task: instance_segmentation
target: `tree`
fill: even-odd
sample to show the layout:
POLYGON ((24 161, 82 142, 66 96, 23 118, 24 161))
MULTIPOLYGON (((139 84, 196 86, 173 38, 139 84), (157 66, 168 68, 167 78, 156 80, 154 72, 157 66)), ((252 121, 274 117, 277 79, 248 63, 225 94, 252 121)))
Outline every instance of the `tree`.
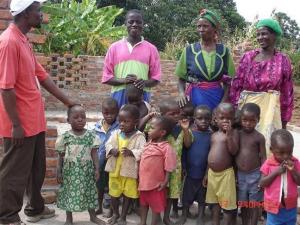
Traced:
POLYGON ((286 13, 282 12, 275 12, 274 10, 273 15, 273 16, 279 23, 280 24, 283 31, 283 35, 281 43, 282 46, 280 47, 293 47, 298 49, 300 46, 300 29, 296 21, 290 18, 286 13))
POLYGON ((222 23, 224 32, 230 33, 237 29, 243 29, 246 25, 243 17, 238 14, 235 3, 233 0, 187 0, 183 1, 179 0, 111 0, 113 1, 106 0, 98 0, 97 3, 99 7, 101 7, 113 4, 126 9, 123 16, 118 18, 116 23, 119 25, 124 23, 124 16, 127 11, 134 8, 142 10, 145 22, 144 36, 154 44, 161 50, 163 50, 167 42, 170 42, 176 36, 180 35, 184 41, 192 42, 198 39, 198 35, 195 28, 195 20, 198 15, 201 8, 207 8, 216 11, 224 19, 222 23))

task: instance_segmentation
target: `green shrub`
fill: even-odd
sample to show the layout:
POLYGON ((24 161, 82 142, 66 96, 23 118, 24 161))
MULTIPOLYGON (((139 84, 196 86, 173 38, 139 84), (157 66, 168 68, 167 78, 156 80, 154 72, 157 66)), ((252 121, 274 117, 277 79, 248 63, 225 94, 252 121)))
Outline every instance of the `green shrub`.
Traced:
POLYGON ((287 53, 289 56, 292 64, 293 70, 293 80, 296 82, 294 83, 300 84, 300 53, 299 51, 295 51, 291 50, 292 51, 288 51, 287 53))
POLYGON ((71 53, 75 55, 83 54, 92 55, 104 55, 107 49, 112 42, 119 39, 126 34, 126 30, 124 26, 114 26, 114 22, 117 16, 121 14, 123 10, 113 6, 109 6, 97 9, 96 0, 82 0, 80 3, 75 0, 63 0, 62 2, 56 4, 50 3, 43 5, 43 11, 50 15, 50 19, 49 23, 43 27, 44 31, 47 35, 47 39, 45 44, 37 47, 37 51, 45 53, 71 53))

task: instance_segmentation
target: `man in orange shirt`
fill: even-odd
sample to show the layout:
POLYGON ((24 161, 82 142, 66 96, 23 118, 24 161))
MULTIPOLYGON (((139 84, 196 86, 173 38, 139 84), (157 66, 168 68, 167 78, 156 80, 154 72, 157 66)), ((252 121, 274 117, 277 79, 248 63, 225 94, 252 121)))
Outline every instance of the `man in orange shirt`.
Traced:
POLYGON ((0 132, 0 136, 4 137, 4 156, 0 166, 0 224, 8 224, 19 225, 23 224, 20 220, 18 213, 22 208, 23 202, 23 197, 25 190, 28 197, 28 202, 25 208, 26 219, 30 222, 36 222, 44 218, 48 218, 54 216, 54 211, 44 206, 44 201, 40 192, 44 180, 46 167, 45 148, 45 139, 46 123, 44 109, 44 104, 41 93, 39 89, 39 84, 61 101, 67 106, 71 106, 75 104, 70 100, 56 86, 43 68, 37 61, 32 50, 30 43, 25 35, 32 28, 39 28, 42 21, 42 16, 40 3, 46 0, 12 0, 10 6, 14 21, 0 36, 0 132))

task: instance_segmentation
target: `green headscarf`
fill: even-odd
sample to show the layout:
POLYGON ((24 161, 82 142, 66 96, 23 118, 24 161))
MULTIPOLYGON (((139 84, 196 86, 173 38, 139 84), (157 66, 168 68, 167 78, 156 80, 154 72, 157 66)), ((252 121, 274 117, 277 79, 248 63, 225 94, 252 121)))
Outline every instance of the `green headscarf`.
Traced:
POLYGON ((280 37, 283 33, 283 32, 278 22, 279 21, 277 21, 273 19, 269 18, 267 19, 263 19, 258 22, 256 26, 257 30, 258 29, 262 27, 267 27, 274 31, 274 32, 276 35, 276 37, 280 37))
POLYGON ((211 11, 206 9, 203 9, 200 11, 200 15, 199 19, 203 18, 209 21, 214 27, 218 28, 220 25, 220 20, 219 16, 215 13, 211 11))

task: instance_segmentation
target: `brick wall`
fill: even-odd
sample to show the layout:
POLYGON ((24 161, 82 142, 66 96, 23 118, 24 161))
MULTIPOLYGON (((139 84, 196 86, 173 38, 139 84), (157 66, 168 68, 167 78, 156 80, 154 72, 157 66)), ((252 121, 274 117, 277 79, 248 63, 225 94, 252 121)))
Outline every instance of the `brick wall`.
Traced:
MULTIPOLYGON (((67 95, 84 104, 87 109, 91 111, 100 110, 100 103, 102 99, 110 94, 110 86, 101 84, 100 82, 102 71, 104 58, 100 57, 84 56, 74 57, 71 55, 66 55, 63 57, 56 55, 52 55, 48 57, 39 55, 38 59, 49 73, 54 81, 67 95)), ((172 61, 162 61, 162 68, 163 78, 161 84, 153 89, 153 101, 156 101, 163 96, 175 96, 177 91, 176 87, 177 83, 177 80, 174 76, 174 71, 176 62, 172 61)), ((42 92, 46 100, 46 106, 47 110, 65 110, 65 107, 55 98, 45 91, 42 92)))
POLYGON ((10 13, 8 9, 10 0, 0 0, 0 32, 1 34, 3 30, 5 30, 12 18, 10 13))
POLYGON ((46 165, 46 175, 44 184, 45 188, 49 188, 53 187, 57 185, 56 178, 56 171, 58 155, 57 154, 55 151, 55 143, 57 136, 57 131, 56 127, 52 126, 48 126, 47 128, 46 137, 46 158, 47 156, 46 165))

